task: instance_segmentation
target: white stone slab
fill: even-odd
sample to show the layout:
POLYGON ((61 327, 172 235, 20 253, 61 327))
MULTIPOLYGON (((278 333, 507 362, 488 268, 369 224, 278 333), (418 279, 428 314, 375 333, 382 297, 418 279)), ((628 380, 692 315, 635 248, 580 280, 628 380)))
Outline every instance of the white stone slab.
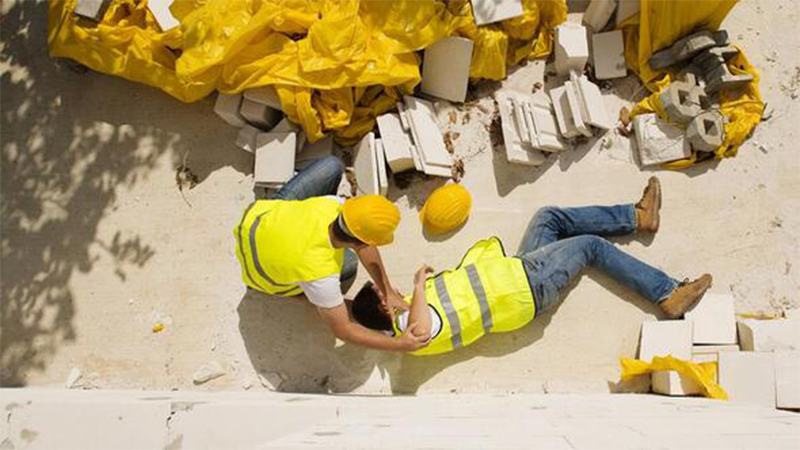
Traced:
POLYGON ((403 129, 399 114, 392 113, 388 113, 377 117, 377 123, 386 159, 392 172, 397 173, 414 168, 414 161, 411 148, 413 146, 410 135, 403 129))
POLYGON ((640 11, 640 0, 617 0, 616 23, 618 25, 626 20, 635 14, 638 14, 640 11))
POLYGON ((591 1, 584 14, 581 22, 586 25, 592 32, 596 33, 602 30, 608 22, 616 9, 616 0, 591 0, 591 1))
POLYGON ((386 169, 385 151, 381 139, 375 139, 375 154, 379 180, 379 187, 380 195, 386 195, 388 191, 388 179, 386 169))
POLYGON ((101 14, 105 1, 106 0, 77 0, 73 12, 78 15, 95 21, 99 21, 102 19, 101 14))
POLYGON ((691 156, 691 149, 686 140, 684 131, 658 118, 655 113, 641 114, 633 118, 633 123, 640 160, 642 166, 649 166, 686 158, 691 156))
POLYGON ((273 86, 269 85, 244 90, 243 93, 244 98, 270 107, 277 110, 282 110, 280 98, 273 86))
POLYGON ((572 23, 565 23, 556 27, 555 32, 555 42, 554 46, 555 58, 555 67, 558 74, 563 75, 567 75, 571 71, 582 73, 589 57, 589 53, 586 28, 582 26, 572 23))
POLYGON ((262 132, 258 129, 248 124, 241 128, 237 136, 236 145, 240 148, 250 153, 254 153, 256 146, 256 141, 257 135, 262 132))
POLYGON ((380 191, 379 177, 378 173, 374 133, 370 132, 358 143, 354 149, 354 154, 353 167, 359 190, 363 195, 379 195, 380 191))
POLYGON ((471 0, 475 22, 479 26, 504 20, 523 15, 523 9, 521 0, 471 0))
POLYGON ((585 107, 581 110, 586 112, 585 121, 589 124, 605 131, 613 128, 614 122, 609 115, 599 87, 590 81, 584 74, 576 78, 573 82, 578 89, 579 98, 585 107))
POLYGON ((284 183, 294 175, 296 146, 296 133, 259 133, 256 139, 254 182, 258 185, 272 185, 284 183))
POLYGON ((591 137, 593 135, 587 124, 586 120, 588 119, 586 109, 576 85, 571 81, 566 81, 564 85, 566 89, 566 94, 575 127, 581 134, 587 137, 591 137))
POLYGON ((269 131, 282 120, 282 115, 281 111, 271 108, 263 104, 249 100, 243 97, 240 109, 241 116, 249 123, 265 131, 269 131))
POLYGON ((800 409, 800 351, 777 351, 774 353, 775 363, 776 391, 776 404, 778 408, 800 409))
POLYGON ((580 135, 580 133, 575 126, 573 116, 567 96, 565 85, 554 89, 549 92, 556 118, 559 130, 562 136, 569 139, 580 135))
POLYGON ((687 361, 691 359, 692 353, 692 323, 681 320, 672 320, 670 321, 655 321, 642 323, 641 336, 639 352, 639 359, 650 362, 654 356, 658 356, 663 357, 670 356, 687 361))
POLYGON ((147 6, 153 15, 162 31, 167 31, 181 24, 176 20, 169 9, 174 0, 147 0, 147 6))
POLYGON ((473 47, 473 41, 460 37, 445 37, 426 48, 424 54, 424 61, 422 70, 421 91, 427 94, 454 102, 462 102, 466 99, 473 47))
POLYGON ((758 320, 750 319, 738 321, 738 329, 740 346, 743 351, 749 351, 766 352, 778 350, 800 350, 800 320, 793 319, 758 320))
POLYGON ((672 396, 681 396, 698 395, 702 394, 702 390, 701 386, 691 379, 683 376, 676 371, 656 371, 652 373, 651 380, 652 391, 660 394, 672 396))
POLYGON ((734 298, 728 294, 706 293, 700 302, 696 303, 694 307, 685 314, 685 320, 693 322, 693 344, 737 344, 736 320, 734 306, 734 298))
POLYGON ((611 32, 595 34, 592 37, 592 59, 594 68, 595 78, 602 80, 620 78, 627 76, 627 68, 624 53, 624 49, 623 34, 621 30, 616 30, 611 32))
POLYGON ((218 93, 214 108, 214 111, 217 115, 230 124, 237 127, 242 127, 248 124, 247 123, 242 115, 241 116, 240 110, 243 98, 241 94, 232 95, 228 94, 218 93))
POLYGON ((560 140, 557 122, 551 105, 548 99, 543 96, 535 96, 529 101, 525 103, 526 111, 531 120, 533 126, 528 131, 532 132, 531 139, 533 146, 539 150, 551 152, 558 152, 566 150, 567 146, 560 140))
POLYGON ((519 129, 520 125, 525 126, 524 117, 519 118, 515 117, 518 113, 514 106, 515 102, 514 100, 518 94, 508 91, 498 92, 496 96, 500 112, 501 120, 501 126, 507 160, 511 163, 535 166, 542 165, 546 158, 544 154, 534 149, 530 143, 523 142, 521 138, 522 134, 527 134, 527 127, 524 131, 519 129))
POLYGON ((409 96, 405 96, 406 108, 414 141, 424 166, 433 165, 450 168, 452 165, 452 158, 445 146, 443 135, 436 122, 433 107, 430 102, 409 96))
POLYGON ((772 353, 762 352, 720 352, 719 357, 719 384, 727 393, 731 402, 751 403, 774 408, 776 400, 775 392, 775 371, 772 353))

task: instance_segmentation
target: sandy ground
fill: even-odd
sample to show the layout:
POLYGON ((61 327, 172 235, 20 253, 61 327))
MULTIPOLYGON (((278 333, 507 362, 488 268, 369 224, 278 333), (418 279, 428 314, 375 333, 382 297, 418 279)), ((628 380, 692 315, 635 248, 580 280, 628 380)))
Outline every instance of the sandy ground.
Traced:
MULTIPOLYGON (((251 156, 233 146, 237 131, 213 115, 211 98, 187 106, 156 90, 97 73, 78 74, 46 55, 46 10, 42 2, 3 2, 0 60, 2 95, 2 239, 2 386, 63 386, 72 367, 85 374, 78 384, 88 388, 172 389, 191 390, 263 389, 258 373, 287 391, 369 393, 448 392, 567 392, 617 390, 619 356, 634 356, 640 322, 655 319, 656 308, 603 275, 590 271, 577 283, 560 306, 517 333, 488 336, 470 348, 439 357, 419 358, 361 349, 336 341, 307 302, 247 296, 240 280, 231 230, 253 198, 251 156), (228 374, 201 386, 193 386, 192 375, 200 366, 216 359, 228 374), (184 159, 200 183, 182 194, 176 187, 175 172, 184 159), (165 323, 163 332, 152 333, 153 323, 165 323)), ((422 234, 417 215, 425 196, 441 182, 416 178, 406 190, 392 186, 388 196, 400 206, 403 217, 394 245, 381 251, 396 286, 408 291, 414 271, 423 261, 440 270, 455 265, 472 242, 491 235, 500 236, 509 252, 515 251, 526 223, 539 206, 625 203, 637 200, 647 177, 657 172, 664 186, 662 229, 656 236, 617 240, 619 246, 682 279, 708 271, 715 275, 714 291, 733 293, 738 312, 774 312, 799 303, 800 158, 797 153, 800 82, 800 35, 793 32, 800 15, 796 1, 743 1, 732 11, 724 25, 762 73, 761 92, 775 113, 760 125, 735 158, 681 172, 640 170, 630 159, 628 142, 620 139, 607 151, 595 140, 551 160, 540 169, 508 165, 485 131, 493 101, 486 97, 471 108, 456 109, 457 122, 444 127, 462 133, 453 143, 467 166, 463 183, 473 194, 474 208, 468 224, 448 239, 429 239, 422 234)), ((603 92, 610 112, 643 95, 633 77, 613 83, 615 92, 603 92)), ((525 83, 536 66, 531 63, 515 72, 507 83, 525 83)), ((447 119, 450 107, 442 104, 441 113, 447 119)), ((366 276, 362 268, 354 292, 366 276)))

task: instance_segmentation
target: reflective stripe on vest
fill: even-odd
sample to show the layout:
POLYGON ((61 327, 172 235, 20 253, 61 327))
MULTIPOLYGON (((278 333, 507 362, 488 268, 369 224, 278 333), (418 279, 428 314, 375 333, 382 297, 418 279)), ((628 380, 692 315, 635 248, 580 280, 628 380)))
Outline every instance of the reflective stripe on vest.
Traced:
POLYGON ((439 299, 451 328, 452 336, 451 338, 453 347, 457 348, 462 346, 460 320, 456 311, 453 305, 443 277, 440 276, 435 278, 434 283, 439 299))
MULTIPOLYGON (((249 241, 254 265, 261 276, 275 286, 288 287, 290 288, 276 292, 275 295, 286 295, 300 288, 298 286, 275 283, 263 270, 258 259, 255 238, 257 227, 261 216, 270 213, 266 212, 256 218, 251 228, 249 235, 249 241)), ((242 229, 245 221, 250 211, 255 203, 252 203, 245 212, 239 226, 239 237, 238 241, 240 253, 245 256, 242 235, 242 229)), ((246 262, 243 266, 247 277, 253 285, 258 287, 260 290, 265 291, 264 286, 257 282, 250 273, 246 262)))
POLYGON ((487 298, 486 293, 476 268, 474 264, 469 264, 465 269, 472 287, 473 292, 478 300, 480 307, 481 317, 484 330, 488 333, 493 325, 491 310, 487 298))

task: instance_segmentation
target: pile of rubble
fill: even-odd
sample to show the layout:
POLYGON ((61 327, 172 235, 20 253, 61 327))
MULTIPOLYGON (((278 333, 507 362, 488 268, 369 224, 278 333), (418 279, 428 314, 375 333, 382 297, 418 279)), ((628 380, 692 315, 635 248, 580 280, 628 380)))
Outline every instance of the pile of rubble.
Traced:
MULTIPOLYGON (((642 324, 638 359, 649 362, 655 356, 671 356, 678 359, 698 363, 713 362, 717 364, 717 382, 727 393, 731 401, 744 402, 785 409, 800 409, 800 319, 799 310, 788 310, 785 317, 771 320, 737 319, 732 295, 706 294, 693 310, 687 313, 684 320, 646 322, 642 324)), ((651 381, 652 392, 673 396, 702 395, 702 390, 699 384, 676 371, 653 371, 651 381)))

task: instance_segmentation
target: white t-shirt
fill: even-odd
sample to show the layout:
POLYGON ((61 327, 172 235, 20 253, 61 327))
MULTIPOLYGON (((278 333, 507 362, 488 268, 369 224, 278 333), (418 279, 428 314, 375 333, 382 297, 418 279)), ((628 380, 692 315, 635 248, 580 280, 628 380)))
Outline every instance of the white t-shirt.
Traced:
MULTIPOLYGON (((431 331, 430 329, 431 340, 439 334, 442 328, 442 320, 438 312, 432 305, 428 305, 431 317, 431 331)), ((405 330, 408 324, 408 320, 410 311, 404 311, 401 313, 396 315, 396 323, 398 328, 401 332, 405 330)), ((394 333, 389 332, 390 335, 394 333)))
MULTIPOLYGON (((296 283, 303 291, 310 302, 316 306, 326 308, 332 308, 343 304, 344 300, 341 290, 340 275, 336 274, 328 277, 307 282, 296 283)), ((324 196, 330 198, 337 200, 341 205, 345 202, 344 198, 337 196, 324 196)))

